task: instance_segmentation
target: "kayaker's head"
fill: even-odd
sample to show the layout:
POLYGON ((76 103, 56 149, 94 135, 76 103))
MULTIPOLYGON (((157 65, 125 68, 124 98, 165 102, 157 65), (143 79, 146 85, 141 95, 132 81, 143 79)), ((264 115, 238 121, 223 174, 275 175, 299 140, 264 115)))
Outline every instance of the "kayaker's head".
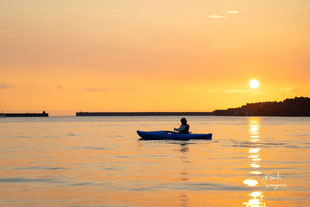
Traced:
POLYGON ((187 122, 186 118, 183 118, 180 120, 182 124, 183 125, 187 124, 187 122))

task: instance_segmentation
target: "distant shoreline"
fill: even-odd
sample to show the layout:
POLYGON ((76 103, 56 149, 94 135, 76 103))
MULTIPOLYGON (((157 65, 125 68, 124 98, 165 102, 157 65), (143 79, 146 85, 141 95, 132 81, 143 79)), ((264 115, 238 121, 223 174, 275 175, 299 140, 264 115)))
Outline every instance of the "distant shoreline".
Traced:
POLYGON ((76 112, 76 116, 212 116, 214 115, 213 112, 76 112))
POLYGON ((113 117, 122 116, 208 116, 225 117, 223 116, 232 117, 309 117, 309 115, 231 115, 233 114, 228 115, 220 114, 216 114, 213 112, 77 112, 76 117, 80 117, 101 116, 109 116, 113 117))
POLYGON ((263 102, 247 104, 237 108, 230 108, 226 110, 216 110, 212 112, 76 112, 76 116, 269 116, 292 117, 310 117, 310 98, 304 97, 296 97, 293 99, 287 99, 283 101, 279 102, 263 102))
POLYGON ((32 118, 39 117, 37 118, 44 117, 101 117, 99 116, 108 117, 131 117, 138 116, 136 117, 147 116, 180 116, 207 116, 226 117, 224 116, 231 117, 310 117, 309 115, 244 115, 222 114, 215 114, 212 112, 82 112, 83 113, 79 112, 78 111, 76 115, 58 116, 53 116, 45 115, 34 113, 28 113, 0 114, 0 118, 11 118, 34 117, 32 118))
MULTIPOLYGON (((249 103, 240 107, 236 108, 229 108, 225 110, 215 110, 211 112, 81 112, 76 112, 75 116, 139 116, 231 116, 248 117, 252 116, 269 117, 310 117, 310 98, 304 97, 296 97, 293 99, 286 99, 280 102, 269 102, 249 103)), ((50 115, 44 111, 41 113, 0 113, 0 118, 11 117, 47 117, 50 115)))

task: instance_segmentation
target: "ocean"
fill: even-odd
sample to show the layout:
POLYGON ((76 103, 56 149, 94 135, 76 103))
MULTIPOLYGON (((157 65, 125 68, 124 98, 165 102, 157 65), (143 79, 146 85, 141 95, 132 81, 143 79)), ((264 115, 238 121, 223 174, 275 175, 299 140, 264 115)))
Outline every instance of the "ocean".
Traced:
POLYGON ((29 118, 0 118, 0 206, 7 207, 102 207, 156 207, 160 206, 179 207, 214 206, 245 207, 278 206, 284 207, 303 206, 310 206, 310 117, 236 117, 190 116, 186 117, 193 133, 213 133, 213 140, 177 141, 140 141, 136 131, 169 130, 179 126, 181 117, 173 116, 161 116, 146 117, 63 117, 29 118))

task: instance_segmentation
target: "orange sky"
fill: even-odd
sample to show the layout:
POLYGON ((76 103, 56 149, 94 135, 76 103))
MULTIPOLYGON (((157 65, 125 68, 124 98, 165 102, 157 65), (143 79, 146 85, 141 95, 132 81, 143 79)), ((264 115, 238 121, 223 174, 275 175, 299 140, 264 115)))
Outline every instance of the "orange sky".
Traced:
POLYGON ((53 1, 31 0, 25 1, 11 0, 0 3, 0 110, 5 112, 36 111, 46 110, 52 115, 74 115, 74 111, 208 111, 230 107, 236 107, 249 102, 281 100, 289 97, 302 96, 310 96, 310 29, 309 25, 310 15, 310 1, 306 0, 286 1, 270 0, 251 1, 245 0, 223 0, 219 1, 203 0, 173 0, 169 1, 153 0, 144 1, 132 0, 115 0, 111 1, 93 0, 59 0, 53 1), (249 89, 248 82, 253 78, 259 79, 261 86, 257 89, 249 89))

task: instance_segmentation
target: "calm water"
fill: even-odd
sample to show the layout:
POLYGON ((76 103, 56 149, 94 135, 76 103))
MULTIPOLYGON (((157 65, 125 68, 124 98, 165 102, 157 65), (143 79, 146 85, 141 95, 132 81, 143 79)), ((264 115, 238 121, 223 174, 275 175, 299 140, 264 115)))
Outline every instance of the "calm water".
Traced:
POLYGON ((48 118, 0 118, 0 206, 42 206, 86 207, 109 206, 113 207, 168 206, 182 207, 203 206, 249 206, 253 207, 268 206, 290 207, 295 206, 310 206, 310 118, 244 117, 187 117, 193 133, 214 133, 213 141, 139 141, 135 130, 170 130, 179 125, 179 117, 50 117, 48 118))

